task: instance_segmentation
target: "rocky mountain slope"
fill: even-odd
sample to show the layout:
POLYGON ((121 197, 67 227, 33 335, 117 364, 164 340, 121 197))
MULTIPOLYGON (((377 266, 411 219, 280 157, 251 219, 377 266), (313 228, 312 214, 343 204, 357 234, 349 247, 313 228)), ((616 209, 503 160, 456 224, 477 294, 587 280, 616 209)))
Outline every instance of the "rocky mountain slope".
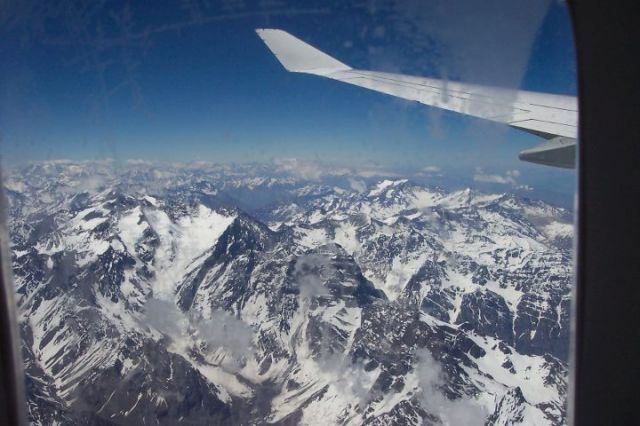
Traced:
POLYGON ((571 283, 571 216, 560 208, 506 194, 483 194, 468 189, 450 192, 402 180, 381 179, 355 187, 226 168, 132 165, 121 170, 102 163, 47 162, 34 164, 7 177, 5 187, 9 208, 14 275, 19 307, 31 421, 35 424, 122 425, 157 424, 365 424, 369 425, 442 424, 564 424, 571 283))

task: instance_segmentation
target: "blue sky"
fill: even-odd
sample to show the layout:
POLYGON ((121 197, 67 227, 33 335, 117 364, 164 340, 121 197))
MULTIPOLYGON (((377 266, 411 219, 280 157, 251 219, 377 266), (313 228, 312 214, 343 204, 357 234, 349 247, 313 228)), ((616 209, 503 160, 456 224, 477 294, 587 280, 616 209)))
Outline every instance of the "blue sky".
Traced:
POLYGON ((575 64, 569 19, 564 3, 550 2, 408 0, 404 1, 317 2, 247 1, 179 1, 166 8, 152 1, 114 1, 103 7, 76 9, 49 5, 45 12, 39 2, 17 2, 10 7, 0 38, 1 65, 0 120, 3 159, 10 162, 55 158, 238 161, 268 161, 274 158, 289 157, 346 164, 371 163, 399 169, 417 169, 433 165, 463 180, 479 173, 506 176, 507 170, 518 170, 518 183, 569 194, 573 191, 574 173, 525 164, 517 160, 517 152, 540 142, 536 137, 499 125, 463 117, 317 77, 286 73, 252 30, 259 27, 283 28, 354 67, 455 79, 564 94, 576 93, 575 64))

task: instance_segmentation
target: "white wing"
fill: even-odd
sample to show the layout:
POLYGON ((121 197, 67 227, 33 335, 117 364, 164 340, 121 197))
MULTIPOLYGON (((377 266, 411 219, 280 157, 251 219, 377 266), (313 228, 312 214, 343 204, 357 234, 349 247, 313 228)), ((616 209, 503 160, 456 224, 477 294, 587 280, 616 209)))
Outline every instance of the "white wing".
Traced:
POLYGON ((312 74, 344 82, 427 105, 506 124, 535 134, 549 140, 541 146, 522 152, 520 158, 524 160, 563 167, 572 167, 575 160, 575 140, 577 136, 577 101, 575 97, 523 91, 519 91, 398 74, 360 70, 356 70, 313 47, 284 31, 276 29, 257 29, 257 33, 288 71, 312 74), (558 156, 553 152, 559 149, 562 155, 558 156), (545 153, 544 158, 539 158, 542 149, 545 153))

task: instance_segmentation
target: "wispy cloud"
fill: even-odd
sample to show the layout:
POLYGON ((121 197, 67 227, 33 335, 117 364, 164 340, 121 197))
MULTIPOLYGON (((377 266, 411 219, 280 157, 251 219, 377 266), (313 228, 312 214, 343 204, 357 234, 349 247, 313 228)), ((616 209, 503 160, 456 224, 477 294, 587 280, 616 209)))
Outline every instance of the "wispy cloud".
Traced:
POLYGON ((152 298, 146 302, 142 319, 144 323, 186 348, 196 345, 200 342, 205 342, 212 350, 221 349, 232 356, 225 364, 226 368, 231 370, 240 368, 243 359, 249 358, 254 352, 253 340, 254 334, 250 326, 226 311, 218 310, 213 310, 209 318, 202 318, 198 316, 182 312, 174 302, 152 298))
POLYGON ((298 178, 306 180, 319 180, 325 173, 322 166, 315 162, 302 160, 295 158, 277 158, 272 161, 277 171, 290 174, 298 178))
POLYGON ((516 179, 521 173, 517 170, 507 170, 504 175, 496 174, 490 174, 484 173, 483 169, 477 168, 473 178, 475 182, 492 183, 510 185, 517 185, 516 179))
POLYGON ((428 165, 424 167, 423 167, 418 171, 416 172, 416 176, 427 177, 427 178, 432 177, 443 177, 442 170, 439 166, 433 165, 428 165))
POLYGON ((351 357, 326 351, 319 354, 316 362, 323 374, 329 375, 331 384, 346 396, 346 399, 362 406, 368 402, 371 397, 372 389, 375 383, 377 376, 374 372, 367 372, 362 361, 352 361, 351 357))
POLYGON ((431 165, 424 167, 422 169, 423 172, 428 173, 437 173, 441 171, 441 168, 437 166, 431 165))
POLYGON ((505 185, 509 185, 515 189, 526 190, 530 190, 534 189, 530 186, 521 184, 517 181, 520 176, 520 171, 516 169, 511 170, 507 170, 504 174, 492 174, 486 173, 480 168, 476 168, 476 172, 473 177, 473 181, 484 183, 488 183, 505 185))
POLYGON ((301 255, 296 261, 294 272, 294 279, 300 291, 300 298, 309 300, 318 296, 325 296, 330 294, 328 290, 324 285, 325 277, 330 276, 334 268, 329 257, 321 254, 312 254, 301 255))
POLYGON ((348 179, 350 187, 355 191, 359 193, 362 193, 366 191, 367 187, 366 183, 364 181, 357 179, 350 178, 348 179))
POLYGON ((144 307, 144 318, 147 324, 163 334, 173 338, 186 332, 189 322, 185 314, 173 303, 155 298, 151 298, 146 303, 144 307))
POLYGON ((253 330, 245 322, 226 311, 218 310, 214 310, 209 319, 201 319, 197 321, 192 321, 194 327, 198 331, 197 336, 214 348, 221 347, 228 351, 238 358, 246 358, 253 353, 253 330))
POLYGON ((479 426, 484 425, 487 414, 484 408, 476 401, 469 397, 463 397, 459 399, 452 400, 447 397, 442 389, 446 388, 446 376, 440 363, 436 361, 428 350, 422 349, 416 353, 417 362, 415 366, 415 371, 417 375, 420 390, 418 397, 423 408, 430 413, 439 417, 444 425, 458 425, 479 426))
POLYGON ((286 174, 302 180, 317 181, 327 177, 358 177, 364 179, 380 177, 392 177, 399 175, 388 168, 377 165, 365 164, 354 166, 352 165, 346 166, 336 163, 308 160, 297 158, 274 158, 271 162, 274 172, 286 174))

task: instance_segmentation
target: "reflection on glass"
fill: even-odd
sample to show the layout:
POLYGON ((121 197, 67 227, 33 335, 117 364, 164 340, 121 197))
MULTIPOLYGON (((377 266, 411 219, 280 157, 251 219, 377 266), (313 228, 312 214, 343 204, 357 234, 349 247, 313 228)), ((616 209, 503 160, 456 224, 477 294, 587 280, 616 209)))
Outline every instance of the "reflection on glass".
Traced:
POLYGON ((415 1, 320 4, 186 1, 172 7, 72 2, 12 5, 4 17, 1 110, 3 184, 8 203, 13 267, 31 422, 38 425, 241 424, 413 424, 482 425, 565 424, 570 320, 573 171, 519 161, 517 153, 545 143, 570 166, 575 142, 575 87, 570 28, 564 4, 537 2, 533 4, 415 1), (255 33, 255 29, 281 29, 301 43, 284 40, 281 32, 255 33))

